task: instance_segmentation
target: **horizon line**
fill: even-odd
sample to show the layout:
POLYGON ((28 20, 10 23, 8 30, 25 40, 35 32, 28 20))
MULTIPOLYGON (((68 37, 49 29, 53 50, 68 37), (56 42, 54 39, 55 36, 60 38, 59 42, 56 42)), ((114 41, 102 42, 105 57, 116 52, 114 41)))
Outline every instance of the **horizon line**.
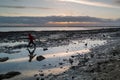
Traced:
POLYGON ((49 16, 51 15, 47 16, 4 16, 0 15, 0 17, 88 17, 93 18, 106 19, 110 19, 115 20, 120 19, 120 17, 118 18, 104 18, 92 16, 87 16, 89 15, 83 16, 78 16, 80 15, 74 16, 76 15, 72 16, 60 15, 53 15, 49 16))

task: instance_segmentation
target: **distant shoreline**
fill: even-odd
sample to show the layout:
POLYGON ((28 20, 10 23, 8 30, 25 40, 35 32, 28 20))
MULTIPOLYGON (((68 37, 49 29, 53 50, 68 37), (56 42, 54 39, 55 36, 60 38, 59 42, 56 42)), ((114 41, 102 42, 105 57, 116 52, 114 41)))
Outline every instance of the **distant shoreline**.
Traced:
POLYGON ((0 27, 0 32, 33 32, 31 31, 36 32, 46 32, 44 31, 48 32, 59 31, 69 31, 67 32, 72 31, 88 31, 96 30, 100 30, 104 29, 102 30, 115 29, 120 29, 120 27, 93 27, 95 26, 91 27, 23 27, 25 26, 19 27, 14 27, 16 26, 12 27, 0 27))
POLYGON ((10 25, 12 26, 8 25, 0 25, 0 29, 2 27, 120 27, 120 26, 47 26, 41 25, 43 26, 33 25, 10 25))
POLYGON ((0 31, 0 33, 8 33, 21 32, 23 33, 26 32, 24 33, 29 32, 27 33, 32 32, 72 32, 70 31, 75 32, 83 32, 88 31, 92 32, 93 31, 97 31, 102 32, 100 31, 104 32, 108 31, 106 32, 113 31, 119 31, 120 29, 120 28, 100 28, 102 29, 97 29, 83 30, 52 30, 46 31, 48 30, 39 31, 31 30, 17 31, 0 31))

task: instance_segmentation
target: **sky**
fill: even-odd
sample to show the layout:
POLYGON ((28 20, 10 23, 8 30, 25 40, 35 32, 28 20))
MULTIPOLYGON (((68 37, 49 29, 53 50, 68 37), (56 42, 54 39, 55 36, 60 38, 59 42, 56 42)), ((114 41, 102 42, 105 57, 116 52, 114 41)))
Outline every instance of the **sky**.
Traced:
POLYGON ((116 19, 120 18, 120 0, 0 0, 0 16, 31 16, 29 17, 36 16, 41 16, 39 17, 44 16, 44 17, 47 16, 88 16, 101 18, 110 19, 116 19))
POLYGON ((0 0, 0 26, 3 25, 21 25, 26 25, 30 26, 32 22, 33 23, 32 25, 57 26, 61 25, 62 26, 66 26, 64 25, 71 26, 97 26, 107 26, 120 26, 120 0, 0 0), (31 17, 36 17, 35 19, 31 17), (13 17, 15 18, 10 18, 13 17), (38 18, 39 16, 39 20, 38 18), (20 18, 21 17, 23 18, 20 18))

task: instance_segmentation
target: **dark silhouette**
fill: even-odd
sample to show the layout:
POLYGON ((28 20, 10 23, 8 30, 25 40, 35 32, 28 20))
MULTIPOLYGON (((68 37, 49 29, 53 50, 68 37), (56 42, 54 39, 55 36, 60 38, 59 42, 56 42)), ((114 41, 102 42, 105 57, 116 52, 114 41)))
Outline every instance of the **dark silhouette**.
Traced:
POLYGON ((37 55, 35 54, 34 53, 36 49, 36 47, 31 51, 28 49, 27 49, 29 53, 28 57, 29 55, 29 62, 33 61, 31 60, 37 55))
POLYGON ((85 47, 86 46, 89 44, 85 43, 85 47))
POLYGON ((41 55, 39 56, 37 56, 36 59, 37 61, 41 61, 45 59, 45 57, 41 55))
POLYGON ((12 78, 16 76, 22 74, 20 72, 12 71, 10 72, 9 72, 5 74, 0 74, 0 80, 12 78))
POLYGON ((48 48, 43 48, 43 52, 44 51, 48 50, 48 48))
POLYGON ((28 34, 29 43, 28 44, 27 48, 32 46, 33 45, 35 49, 36 45, 34 42, 35 38, 30 34, 28 34))
POLYGON ((72 66, 74 61, 73 60, 73 59, 69 58, 69 62, 72 66))
POLYGON ((6 57, 2 57, 4 58, 0 58, 0 62, 4 62, 8 60, 10 58, 6 57))

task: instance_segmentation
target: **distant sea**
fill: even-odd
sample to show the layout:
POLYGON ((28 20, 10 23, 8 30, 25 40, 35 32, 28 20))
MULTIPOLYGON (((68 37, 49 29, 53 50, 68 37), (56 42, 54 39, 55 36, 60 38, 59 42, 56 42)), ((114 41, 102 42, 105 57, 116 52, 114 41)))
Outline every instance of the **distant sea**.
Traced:
POLYGON ((0 27, 0 32, 4 32, 15 31, 54 31, 58 30, 59 31, 65 31, 63 30, 67 31, 78 30, 91 30, 98 29, 111 28, 120 28, 120 27, 25 27, 21 26, 23 27, 0 27))

